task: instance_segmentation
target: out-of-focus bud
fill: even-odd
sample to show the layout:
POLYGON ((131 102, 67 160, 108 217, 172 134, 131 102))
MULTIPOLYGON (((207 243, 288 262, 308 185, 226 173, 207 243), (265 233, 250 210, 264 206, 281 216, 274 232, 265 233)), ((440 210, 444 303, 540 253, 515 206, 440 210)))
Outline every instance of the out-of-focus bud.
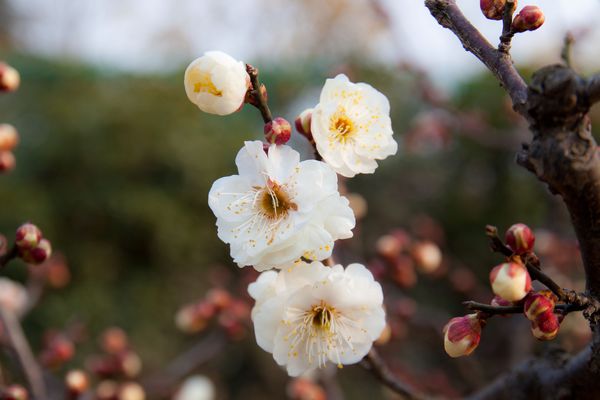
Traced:
POLYGON ((39 267, 31 268, 30 273, 35 275, 46 281, 47 285, 51 287, 57 289, 67 286, 71 279, 71 274, 65 256, 60 253, 55 253, 44 263, 39 267))
POLYGON ((295 126, 297 131, 304 136, 310 141, 314 141, 313 140, 311 129, 312 115, 313 110, 314 109, 310 108, 303 111, 295 120, 295 126))
POLYGON ((201 375, 195 375, 186 379, 181 387, 172 400, 214 400, 216 396, 214 385, 210 379, 201 375))
POLYGON ((146 397, 144 389, 138 383, 132 382, 128 382, 121 385, 118 392, 118 400, 144 400, 146 397))
POLYGON ((522 264, 513 262, 508 262, 499 265, 493 268, 490 273, 490 282, 494 293, 506 300, 513 302, 519 301, 527 295, 531 289, 531 279, 526 269, 522 264))
POLYGON ((19 227, 16 231, 15 238, 15 245, 20 249, 32 249, 38 246, 42 238, 42 233, 39 228, 35 225, 30 223, 25 223, 19 227))
POLYGON ((59 367, 72 358, 75 353, 75 348, 73 342, 63 334, 52 334, 47 340, 46 347, 40 355, 40 362, 45 366, 49 368, 57 368, 59 367))
POLYGON ((452 318, 444 328, 444 347, 446 352, 449 356, 454 358, 468 355, 472 353, 479 344, 481 335, 482 321, 478 318, 477 314, 471 314, 461 317, 452 318))
POLYGON ((517 15, 514 19, 512 23, 512 32, 519 32, 532 31, 537 29, 542 26, 545 21, 545 17, 541 9, 537 6, 530 5, 524 7, 517 15))
POLYGON ((411 252, 418 268, 425 273, 433 273, 439 268, 442 262, 442 254, 440 249, 434 242, 424 241, 414 245, 411 252))
POLYGON ((65 379, 65 385, 67 389, 71 395, 79 395, 83 393, 88 389, 89 385, 89 379, 87 375, 84 371, 80 370, 71 370, 66 374, 65 379))
POLYGON ((175 323, 178 329, 183 332, 189 334, 197 333, 203 330, 207 325, 208 321, 203 318, 199 318, 196 311, 196 307, 193 303, 185 306, 178 310, 175 316, 175 323))
POLYGON ((142 362, 140 357, 134 351, 128 351, 123 353, 118 356, 121 372, 123 374, 127 377, 132 378, 138 376, 141 371, 142 367, 142 362))
MULTIPOLYGON (((210 308, 211 304, 216 309, 210 310, 208 309, 204 310, 199 310, 203 317, 207 318, 211 318, 214 314, 215 311, 220 311, 227 308, 232 304, 233 300, 231 294, 227 290, 220 288, 213 288, 207 292, 206 296, 207 302, 206 306, 210 308)), ((200 302, 199 306, 202 304, 200 302)))
MULTIPOLYGON (((493 20, 502 20, 503 16, 506 5, 507 0, 480 0, 480 7, 482 12, 486 18, 493 20)), ((517 2, 515 0, 515 8, 517 2)))
POLYGON ((477 279, 474 274, 472 270, 463 266, 461 266, 454 269, 452 269, 449 275, 449 279, 451 283, 453 288, 457 291, 463 293, 467 293, 475 289, 477 285, 477 279))
POLYGON ((36 265, 40 264, 44 262, 50 257, 52 253, 52 249, 51 244, 47 239, 42 238, 36 246, 32 248, 25 248, 23 249, 19 248, 19 254, 22 260, 26 263, 36 265))
POLYGON ((547 312, 553 312, 555 304, 556 298, 549 290, 542 291, 528 294, 525 300, 524 305, 524 313, 527 318, 531 321, 535 321, 539 316, 547 312))
POLYGON ((326 400, 327 397, 325 391, 319 385, 312 381, 308 379, 302 378, 295 378, 289 382, 287 388, 287 392, 289 399, 294 400, 326 400))
POLYGON ((514 253, 519 255, 525 253, 532 251, 534 246, 535 240, 535 236, 531 230, 526 224, 518 223, 513 225, 506 231, 505 235, 505 239, 506 243, 511 249, 514 253))
POLYGON ((0 151, 0 173, 12 171, 15 168, 16 164, 16 160, 14 154, 10 151, 0 151))
POLYGON ((365 198, 361 195, 357 193, 348 193, 344 195, 348 200, 350 207, 354 213, 356 220, 360 220, 364 218, 368 211, 368 204, 365 198))
POLYGON ((399 255, 403 248, 403 245, 399 239, 395 235, 387 234, 380 237, 377 241, 375 245, 377 251, 379 255, 388 260, 393 260, 399 255))
POLYGON ((417 276, 416 274, 413 260, 409 257, 401 254, 394 261, 392 268, 392 279, 400 286, 405 288, 412 287, 417 283, 417 276))
POLYGON ((284 144, 288 142, 291 136, 291 124, 285 119, 281 117, 277 117, 264 125, 264 130, 265 138, 267 142, 273 144, 280 145, 284 144))
POLYGON ((547 311, 537 316, 537 318, 532 323, 531 329, 533 336, 540 340, 545 341, 554 339, 556 336, 560 327, 560 323, 559 319, 556 314, 551 311, 547 311))
POLYGON ((19 86, 20 82, 20 76, 17 70, 5 63, 0 62, 0 92, 12 92, 16 90, 19 86))
POLYGON ((374 344, 378 346, 381 346, 386 344, 391 340, 392 336, 392 330, 390 325, 386 323, 386 324, 382 332, 379 337, 375 340, 374 344))
POLYGON ((28 400, 29 396, 27 391, 22 385, 13 384, 3 389, 0 393, 0 400, 28 400))
POLYGON ((118 396, 119 386, 115 381, 109 380, 105 380, 100 382, 96 388, 96 400, 119 400, 118 396))
POLYGON ((16 129, 12 125, 8 124, 0 124, 0 151, 10 151, 14 149, 18 143, 19 139, 18 133, 16 129))
POLYGON ((116 327, 112 327, 105 330, 101 336, 100 341, 101 346, 104 351, 109 354, 118 354, 123 352, 127 350, 129 346, 129 341, 127 335, 121 328, 116 327))

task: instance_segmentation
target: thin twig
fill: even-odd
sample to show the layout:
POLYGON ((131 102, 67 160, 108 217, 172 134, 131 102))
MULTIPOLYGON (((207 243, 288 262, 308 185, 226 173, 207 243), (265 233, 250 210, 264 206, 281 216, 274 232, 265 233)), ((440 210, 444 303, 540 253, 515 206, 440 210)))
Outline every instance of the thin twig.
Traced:
POLYGON ((507 0, 504 11, 503 18, 503 27, 502 34, 500 37, 500 43, 498 49, 500 52, 508 55, 510 50, 512 37, 514 36, 514 32, 512 28, 513 16, 516 6, 515 0, 507 0))
MULTIPOLYGON (((495 306, 483 303, 472 301, 466 301, 462 303, 470 310, 482 312, 488 316, 512 314, 519 314, 524 312, 523 305, 507 306, 495 306)), ((560 303, 555 305, 554 309, 565 315, 571 312, 584 310, 584 307, 576 305, 560 303)))
POLYGON ((33 394, 33 400, 47 400, 46 389, 42 372, 33 355, 31 349, 20 324, 15 315, 0 306, 0 318, 4 327, 12 348, 13 348, 33 394))
POLYGON ((561 53, 561 58, 567 67, 571 67, 571 51, 572 45, 574 41, 574 37, 569 31, 565 36, 561 53))
POLYGON ((267 103, 267 100, 263 93, 261 89, 261 85, 258 79, 259 72, 257 68, 249 64, 246 64, 246 70, 249 75, 252 86, 251 95, 254 100, 250 103, 253 105, 260 111, 262 117, 265 124, 272 121, 272 115, 267 103))
POLYGON ((371 372, 386 386, 396 393, 407 399, 423 399, 422 395, 418 393, 412 388, 405 383, 399 380, 388 367, 373 347, 362 361, 361 365, 371 372))
POLYGON ((18 251, 17 246, 13 245, 8 252, 0 256, 0 269, 4 268, 11 260, 15 259, 18 255, 18 251))

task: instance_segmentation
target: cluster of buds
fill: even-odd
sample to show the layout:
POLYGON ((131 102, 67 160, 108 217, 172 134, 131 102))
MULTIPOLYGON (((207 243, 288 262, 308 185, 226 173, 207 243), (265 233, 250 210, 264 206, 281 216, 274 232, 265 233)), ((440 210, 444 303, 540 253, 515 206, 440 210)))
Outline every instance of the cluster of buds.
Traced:
MULTIPOLYGON (((545 17, 542 11, 538 6, 530 5, 524 7, 514 18, 512 22, 511 29, 512 33, 518 33, 535 30, 542 26, 545 20, 545 17)), ((480 8, 485 17, 492 20, 502 20, 507 4, 507 0, 480 0, 480 8)), ((514 0, 514 7, 516 8, 518 1, 514 0)))
MULTIPOLYGON (((376 243, 376 249, 380 259, 371 263, 371 267, 383 269, 386 264, 391 274, 392 279, 399 285, 403 287, 411 287, 415 285, 417 280, 416 269, 425 274, 433 274, 439 271, 443 261, 442 253, 438 245, 430 240, 418 240, 413 238, 407 231, 400 229, 396 229, 380 237, 376 243)), ((377 271, 373 272, 378 275, 377 271)))
MULTIPOLYGON (((17 131, 12 125, 6 124, 0 124, 0 173, 10 171, 15 168, 16 161, 13 152, 12 152, 18 143, 19 139, 17 131)), ((6 64, 7 63, 0 62, 0 92, 12 92, 16 91, 20 83, 20 76, 17 70, 6 64)))
POLYGON ((289 399, 294 400, 326 400, 327 396, 323 388, 316 383, 309 379, 305 378, 296 378, 288 382, 287 388, 287 394, 289 399))
POLYGON ((555 338, 559 329, 561 320, 563 316, 554 313, 555 304, 557 297, 548 290, 536 292, 530 293, 525 300, 524 305, 524 314, 532 323, 531 329, 534 336, 539 340, 551 340, 555 338))
POLYGON ((18 228, 16 232, 15 245, 20 258, 27 263, 36 265, 42 263, 48 259, 52 253, 51 243, 43 237, 41 230, 36 225, 29 223, 25 223, 18 228))
POLYGON ((101 337, 100 342, 104 354, 93 357, 88 362, 89 369, 97 376, 103 378, 122 378, 127 380, 132 379, 138 376, 142 367, 142 363, 140 358, 136 352, 132 350, 126 333, 120 328, 115 327, 105 330, 101 337))
POLYGON ((184 333, 195 334, 204 331, 212 321, 216 321, 219 326, 227 333, 230 338, 236 340, 245 337, 250 316, 250 308, 244 300, 234 298, 227 290, 219 288, 209 290, 204 298, 199 301, 183 306, 177 313, 175 317, 176 326, 184 333))
POLYGON ((448 322, 444 328, 444 347, 446 352, 449 356, 454 358, 468 355, 472 353, 478 345, 480 341, 482 328, 485 322, 477 313, 470 314, 460 317, 453 318, 448 322))
POLYGON ((39 357, 40 363, 47 368, 55 369, 59 368, 72 359, 75 353, 75 346, 73 340, 68 335, 61 332, 51 331, 45 334, 43 349, 39 357))
POLYGON ((270 144, 282 145, 288 142, 291 136, 291 126, 289 122, 285 119, 281 117, 276 117, 271 121, 267 122, 264 126, 264 132, 266 141, 270 144))

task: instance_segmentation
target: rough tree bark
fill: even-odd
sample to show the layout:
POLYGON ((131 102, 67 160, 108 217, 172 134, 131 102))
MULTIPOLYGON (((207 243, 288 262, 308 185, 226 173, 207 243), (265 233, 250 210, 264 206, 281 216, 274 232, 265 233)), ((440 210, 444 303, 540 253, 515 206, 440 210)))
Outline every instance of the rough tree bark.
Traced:
POLYGON ((553 194, 561 196, 570 214, 571 220, 580 245, 586 278, 586 293, 594 305, 584 312, 594 333, 590 347, 572 358, 562 351, 556 351, 544 357, 527 361, 469 398, 476 399, 595 399, 600 398, 600 316, 597 305, 600 298, 600 158, 596 142, 592 135, 589 111, 594 103, 600 101, 600 74, 587 79, 580 76, 568 66, 554 65, 542 68, 533 75, 531 83, 527 86, 517 71, 507 50, 494 48, 464 16, 454 0, 425 0, 425 4, 441 26, 451 30, 458 38, 466 50, 474 54, 493 73, 510 96, 515 110, 529 122, 533 137, 530 144, 525 144, 517 156, 517 162, 536 175, 538 179, 545 183, 553 194))

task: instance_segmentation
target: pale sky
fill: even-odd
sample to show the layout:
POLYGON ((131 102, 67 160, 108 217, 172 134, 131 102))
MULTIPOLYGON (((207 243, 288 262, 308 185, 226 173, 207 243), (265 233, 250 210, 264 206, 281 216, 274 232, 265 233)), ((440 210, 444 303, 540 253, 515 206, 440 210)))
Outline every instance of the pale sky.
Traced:
MULTIPOLYGON (((277 46, 279 38, 288 38, 295 29, 310 31, 295 7, 296 0, 19 0, 10 0, 18 21, 14 31, 20 47, 41 54, 79 59, 116 69, 159 72, 179 68, 207 50, 219 49, 247 62, 293 60, 295 55, 304 56, 301 41, 292 48, 277 46), (280 11, 275 18, 267 12, 276 8, 280 11)), ((364 56, 383 62, 411 61, 426 69, 439 81, 460 77, 483 68, 472 56, 466 53, 452 34, 438 25, 420 0, 379 0, 391 19, 392 32, 388 30, 370 40, 364 56)), ((600 69, 600 27, 600 0, 519 0, 519 8, 529 4, 539 5, 546 13, 546 23, 540 30, 520 35, 513 41, 513 54, 517 63, 557 61, 562 38, 567 30, 590 30, 575 48, 575 62, 589 70, 600 69)), ((479 11, 479 0, 458 0, 459 4, 469 19, 495 44, 501 28, 498 22, 486 20, 479 11)), ((330 53, 341 60, 357 38, 352 35, 361 22, 351 21, 328 37, 329 46, 340 49, 340 54, 330 53)), ((352 0, 359 4, 374 0, 352 0)))

